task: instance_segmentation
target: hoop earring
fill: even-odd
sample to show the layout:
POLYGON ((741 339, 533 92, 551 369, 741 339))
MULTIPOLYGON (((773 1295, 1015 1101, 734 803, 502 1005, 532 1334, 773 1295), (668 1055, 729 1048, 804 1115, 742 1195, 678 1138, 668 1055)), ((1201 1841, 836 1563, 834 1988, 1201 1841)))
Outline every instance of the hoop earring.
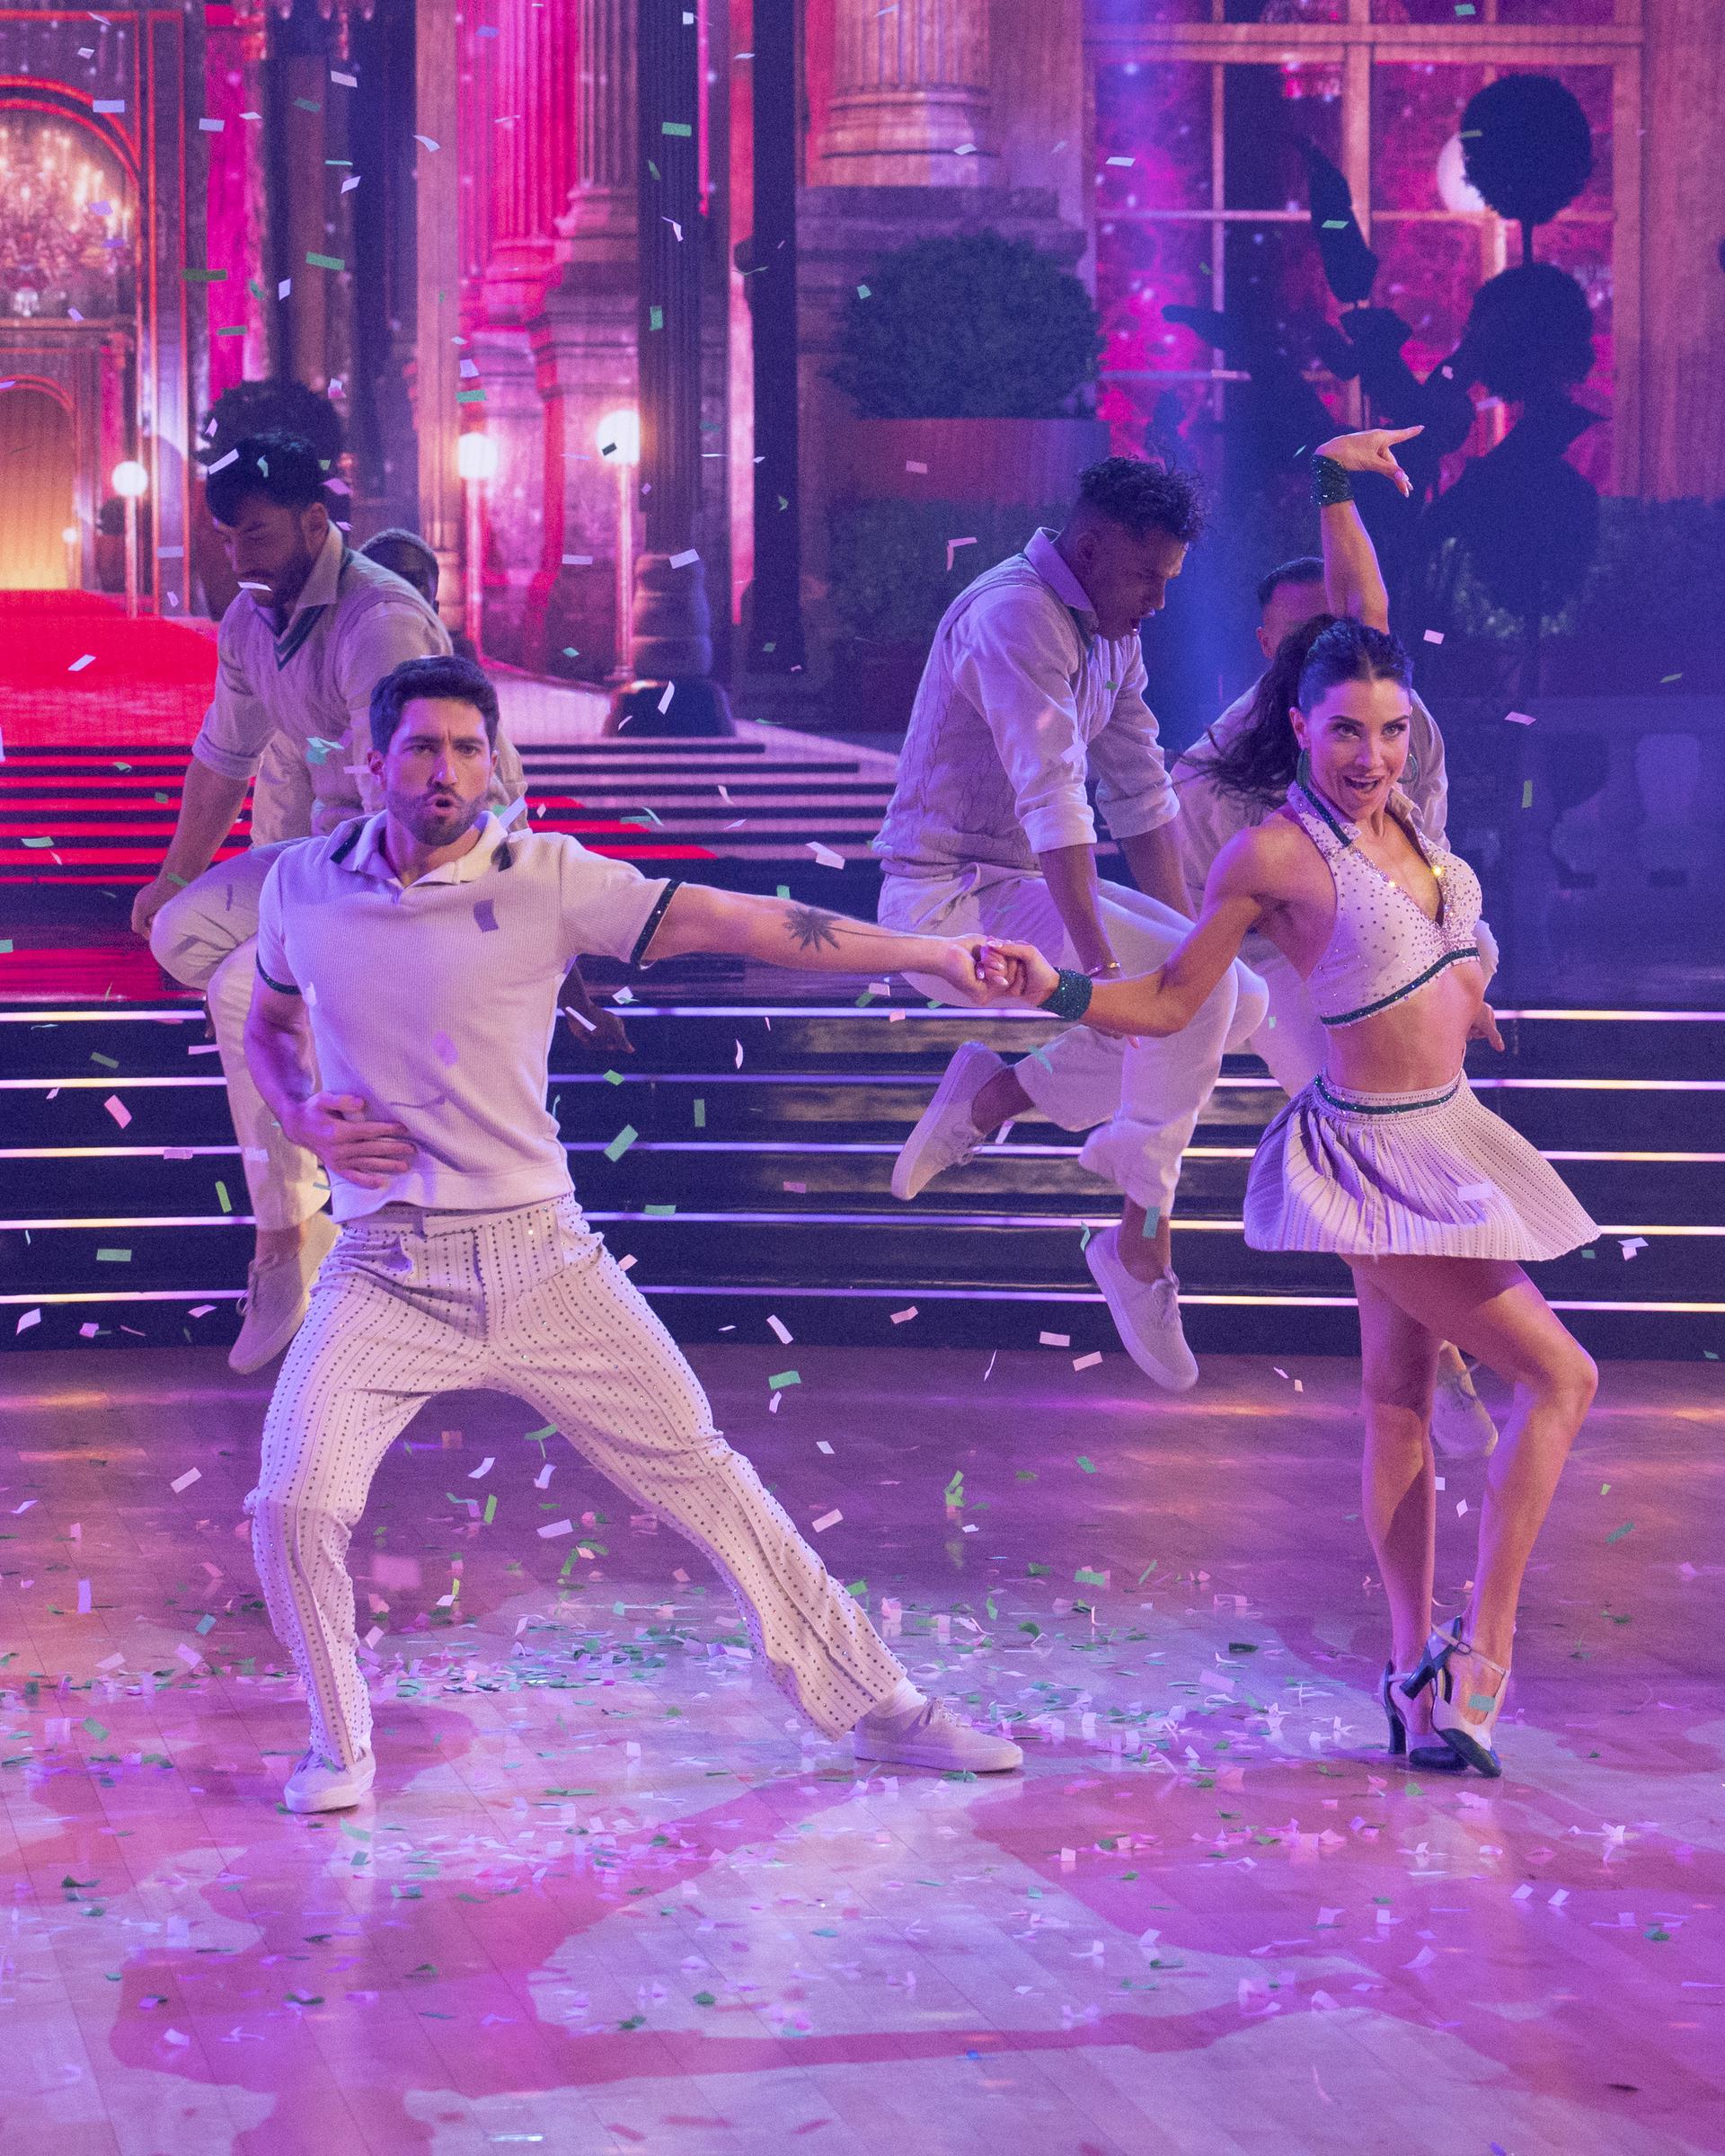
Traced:
POLYGON ((1399 782, 1405 791, 1410 791, 1418 783, 1421 767, 1417 753, 1410 748, 1399 782))
POLYGON ((1311 763, 1308 750, 1303 747, 1300 751, 1296 766, 1296 782, 1302 789, 1309 793, 1313 788, 1313 777, 1311 763))

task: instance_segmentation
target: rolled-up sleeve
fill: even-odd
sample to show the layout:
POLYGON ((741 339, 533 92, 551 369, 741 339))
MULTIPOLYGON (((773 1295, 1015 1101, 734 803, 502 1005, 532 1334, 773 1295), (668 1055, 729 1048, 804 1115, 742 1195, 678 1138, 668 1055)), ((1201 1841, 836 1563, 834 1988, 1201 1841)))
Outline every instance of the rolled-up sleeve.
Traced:
POLYGON ((217 675, 214 697, 192 745, 192 755, 206 766, 230 779, 248 780, 255 775, 275 726, 266 706, 251 691, 241 658, 242 632, 237 610, 252 604, 243 593, 228 609, 218 631, 217 675))
POLYGON ((1037 853, 1094 842, 1096 832, 1086 793, 1088 754, 1081 733, 1071 676, 1076 632, 1060 622, 1040 596, 1004 592, 970 610, 959 627, 952 660, 953 686, 982 714, 1012 788, 1017 815, 1030 847, 1037 853))
POLYGON ((1419 777, 1408 791, 1426 838, 1439 844, 1446 844, 1447 781, 1445 747, 1440 729, 1423 701, 1413 696, 1409 741, 1419 760, 1419 777))
POLYGON ((1147 679, 1141 647, 1135 635, 1126 669, 1107 722, 1090 743, 1089 762, 1097 782, 1096 802, 1116 840, 1143 835, 1173 821, 1180 807, 1168 776, 1156 721, 1145 695, 1147 679))
POLYGON ((1221 848, 1251 821, 1243 805, 1225 796, 1215 784, 1204 759, 1189 755, 1176 761, 1171 778, 1178 806, 1173 832, 1182 881, 1195 917, 1201 912, 1209 870, 1221 848))

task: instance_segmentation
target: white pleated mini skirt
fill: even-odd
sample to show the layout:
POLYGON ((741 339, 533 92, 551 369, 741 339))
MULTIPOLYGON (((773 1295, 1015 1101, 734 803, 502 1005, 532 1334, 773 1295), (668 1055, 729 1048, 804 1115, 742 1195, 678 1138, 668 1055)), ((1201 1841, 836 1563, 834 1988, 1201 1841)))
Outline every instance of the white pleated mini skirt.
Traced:
POLYGON ((1440 1091, 1402 1094, 1363 1093, 1341 1088, 1321 1074, 1285 1107, 1264 1133, 1250 1171, 1244 1211, 1244 1241, 1254 1250, 1326 1251, 1344 1257, 1437 1256, 1536 1261, 1560 1257, 1596 1239, 1600 1232, 1553 1169, 1523 1136, 1478 1101, 1464 1074, 1440 1091))

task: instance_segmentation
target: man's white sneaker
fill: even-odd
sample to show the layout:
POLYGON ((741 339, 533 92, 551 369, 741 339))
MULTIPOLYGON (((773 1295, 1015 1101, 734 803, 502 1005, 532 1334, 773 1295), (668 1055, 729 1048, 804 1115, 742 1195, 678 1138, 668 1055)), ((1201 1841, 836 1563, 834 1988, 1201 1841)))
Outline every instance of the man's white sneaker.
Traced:
POLYGON ((894 1197, 906 1201, 915 1198, 935 1176, 969 1160, 984 1140, 972 1120, 971 1110, 977 1094, 990 1079, 1007 1067, 1000 1056, 979 1043, 966 1043, 954 1054, 929 1104, 900 1151, 892 1171, 891 1188, 894 1197))
POLYGON ((229 1367, 246 1374, 260 1368, 286 1348, 306 1315, 311 1287, 323 1261, 339 1239, 340 1228, 325 1210, 313 1215, 298 1249, 290 1255, 269 1261, 254 1260, 249 1268, 243 1328, 228 1356, 229 1367))
POLYGON ((333 1764, 313 1749, 305 1754, 286 1781, 283 1801, 289 1811, 298 1814, 316 1813, 350 1808, 360 1803, 371 1791, 376 1773, 376 1754, 368 1750, 350 1768, 333 1764))
POLYGON ((979 1730, 938 1701, 925 1700, 895 1717, 871 1715, 857 1722, 852 1735, 856 1757, 892 1764, 981 1773, 1007 1772, 1021 1767, 1023 1755, 1020 1746, 1007 1739, 979 1730))
POLYGON ((1434 1392, 1430 1428, 1435 1448, 1447 1458, 1488 1458, 1495 1448, 1499 1434, 1486 1406, 1478 1395, 1465 1367, 1453 1372, 1440 1372, 1434 1392))
POLYGON ((1137 1365, 1160 1385, 1173 1392, 1187 1390, 1197 1381, 1198 1365, 1184 1338, 1178 1300, 1178 1279, 1171 1272, 1153 1282, 1141 1281, 1122 1265, 1118 1255, 1119 1229, 1112 1227, 1091 1238, 1085 1249, 1087 1265, 1106 1301, 1124 1347, 1137 1365))

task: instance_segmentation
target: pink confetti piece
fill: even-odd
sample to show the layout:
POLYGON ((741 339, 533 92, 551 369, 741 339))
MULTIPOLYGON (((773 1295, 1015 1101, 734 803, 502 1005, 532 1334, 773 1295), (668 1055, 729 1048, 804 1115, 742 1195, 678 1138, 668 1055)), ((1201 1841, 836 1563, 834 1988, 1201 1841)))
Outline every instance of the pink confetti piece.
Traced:
POLYGON ((15 1333, 21 1333, 25 1330, 39 1324, 41 1321, 42 1313, 40 1307, 22 1314, 18 1320, 15 1328, 15 1333))
POLYGON ((813 1531, 818 1533, 823 1533, 842 1521, 844 1515, 841 1510, 835 1508, 816 1520, 812 1524, 813 1531))
POLYGON ((194 1467, 171 1481, 170 1488, 177 1495, 201 1479, 201 1471, 194 1467))
POLYGON ((95 654, 84 654, 71 663, 67 669, 69 673, 78 673, 94 663, 95 654))
POLYGON ((976 536, 970 535, 949 540, 946 543, 946 568, 949 572, 952 569, 954 553, 960 549, 978 543, 976 536))
POLYGON ((539 1539, 553 1539, 574 1533, 574 1524, 570 1519, 565 1518, 558 1522, 541 1526, 536 1531, 539 1539))
POLYGON ((92 1582, 87 1579, 80 1579, 77 1584, 77 1614, 87 1614, 91 1613, 92 1604, 92 1582))
POLYGON ((916 1319, 918 1314, 918 1308, 914 1304, 900 1311, 890 1313, 890 1321, 896 1325, 910 1321, 916 1319))
POLYGON ((117 1095, 111 1095, 102 1104, 120 1129, 126 1129, 133 1118, 130 1111, 117 1095))
POLYGON ((1039 1343, 1045 1346, 1063 1348, 1069 1348, 1071 1343, 1069 1334, 1043 1330, 1039 1333, 1039 1343))
POLYGON ((1429 644, 1440 645, 1445 641, 1444 632, 1433 630, 1427 630, 1423 635, 1423 641, 1429 644))
POLYGON ((773 1332, 781 1344, 792 1344, 793 1337, 790 1330, 776 1315, 769 1315, 766 1320, 767 1326, 773 1332))
POLYGON ((1074 1371, 1081 1371, 1099 1365, 1103 1358, 1101 1351, 1094 1351, 1086 1355, 1075 1358, 1073 1364, 1074 1371))

